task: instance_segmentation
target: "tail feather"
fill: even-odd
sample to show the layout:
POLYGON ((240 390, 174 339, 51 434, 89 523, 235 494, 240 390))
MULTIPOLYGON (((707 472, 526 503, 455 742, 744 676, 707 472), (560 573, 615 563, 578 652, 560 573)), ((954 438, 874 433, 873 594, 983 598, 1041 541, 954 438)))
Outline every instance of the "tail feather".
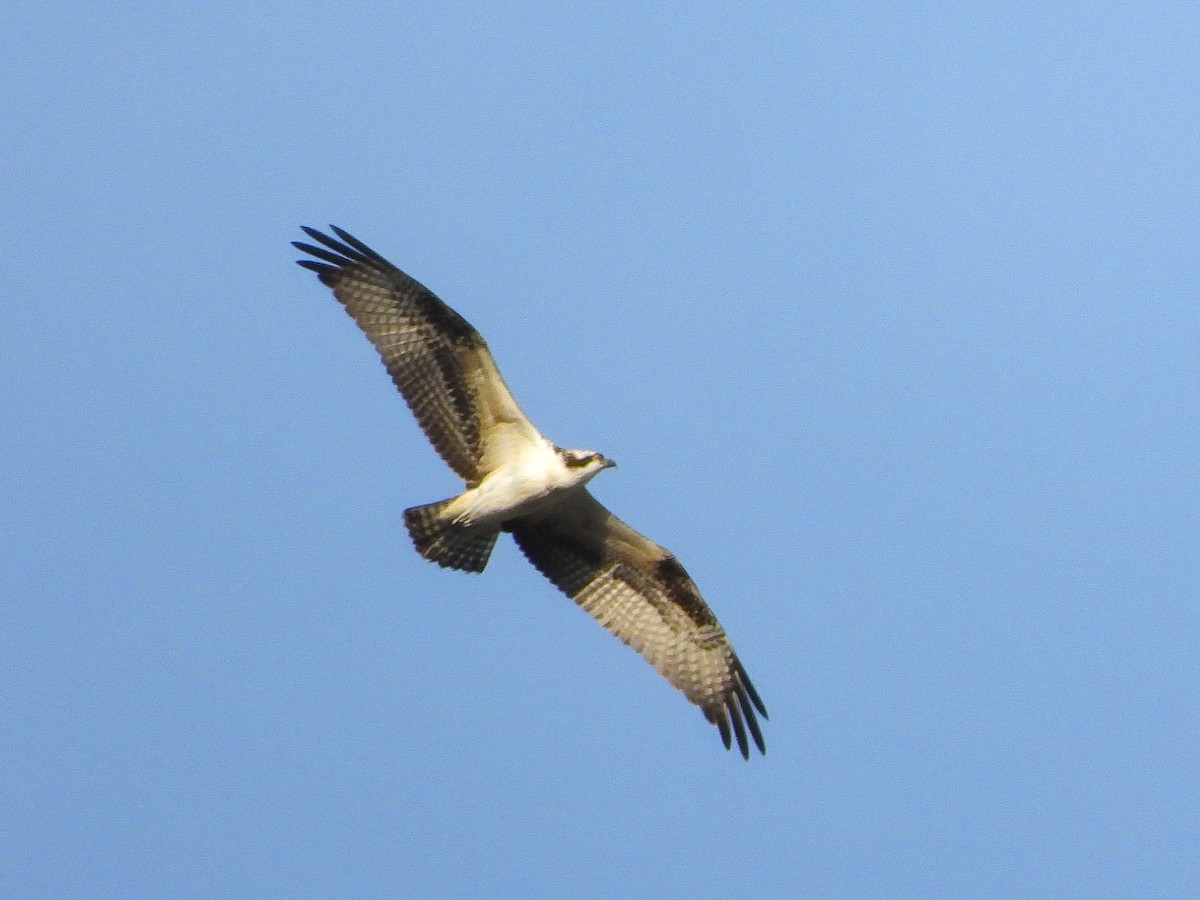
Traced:
POLYGON ((408 509, 404 512, 405 523, 414 544, 421 556, 444 567, 473 572, 483 572, 499 534, 499 530, 459 524, 448 518, 442 518, 441 513, 451 501, 447 500, 408 509))

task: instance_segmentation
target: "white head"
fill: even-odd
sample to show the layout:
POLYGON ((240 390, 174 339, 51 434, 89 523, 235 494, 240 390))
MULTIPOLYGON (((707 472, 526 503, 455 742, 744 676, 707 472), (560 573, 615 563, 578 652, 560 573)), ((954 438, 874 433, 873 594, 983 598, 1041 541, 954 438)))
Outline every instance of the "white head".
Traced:
POLYGON ((558 454, 568 472, 575 477, 575 484, 585 484, 598 474, 605 469, 615 467, 616 463, 597 452, 585 450, 556 448, 558 454))

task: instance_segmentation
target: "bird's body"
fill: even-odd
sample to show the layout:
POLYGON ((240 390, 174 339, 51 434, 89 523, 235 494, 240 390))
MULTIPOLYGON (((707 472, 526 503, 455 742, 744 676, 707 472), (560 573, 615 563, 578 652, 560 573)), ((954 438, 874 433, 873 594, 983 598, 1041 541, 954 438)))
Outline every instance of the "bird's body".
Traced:
POLYGON ((624 642, 631 646, 701 709, 729 747, 733 734, 744 757, 749 755, 747 732, 761 752, 766 752, 755 712, 767 716, 763 705, 718 622, 676 557, 614 516, 587 491, 587 482, 614 463, 594 451, 560 449, 533 427, 508 390, 481 335, 428 290, 344 231, 334 228, 338 240, 306 227, 305 232, 322 246, 296 242, 298 248, 316 258, 299 262, 317 273, 373 343, 434 448, 467 485, 458 497, 405 510, 405 523, 420 555, 445 567, 481 573, 501 532, 510 532, 527 558, 550 580, 624 642))
POLYGON ((506 522, 552 508, 584 485, 611 463, 599 456, 581 466, 571 467, 566 464, 560 451, 544 441, 518 444, 505 462, 485 475, 481 483, 453 499, 445 510, 445 515, 460 523, 499 528, 506 522))

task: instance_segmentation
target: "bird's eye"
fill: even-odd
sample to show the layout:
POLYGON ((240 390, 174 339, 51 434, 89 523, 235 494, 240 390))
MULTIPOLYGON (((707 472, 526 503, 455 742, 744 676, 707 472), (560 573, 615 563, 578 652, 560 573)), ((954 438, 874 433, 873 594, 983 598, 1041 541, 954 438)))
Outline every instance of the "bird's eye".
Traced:
POLYGON ((565 461, 568 467, 575 468, 585 467, 594 457, 592 456, 582 456, 575 454, 569 454, 565 456, 565 461))

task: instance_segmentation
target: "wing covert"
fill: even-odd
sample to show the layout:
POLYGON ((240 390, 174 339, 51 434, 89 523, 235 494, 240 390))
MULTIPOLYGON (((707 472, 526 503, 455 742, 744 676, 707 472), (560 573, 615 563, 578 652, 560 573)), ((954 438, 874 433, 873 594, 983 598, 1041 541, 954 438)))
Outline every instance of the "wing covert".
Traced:
POLYGON ((524 438, 540 437, 507 390, 482 336, 468 322, 425 287, 345 231, 331 226, 338 240, 305 226, 304 232, 321 246, 294 241, 293 246, 315 258, 297 261, 300 265, 315 272, 371 341, 428 439, 449 467, 470 485, 479 481, 485 468, 487 435, 496 421, 514 423, 524 438))
POLYGON ((766 710, 714 614, 701 597, 694 583, 673 555, 617 519, 584 489, 577 498, 564 502, 542 517, 516 520, 507 526, 524 554, 538 570, 619 639, 630 646, 703 712, 718 729, 726 748, 731 747, 731 731, 743 756, 749 758, 748 732, 760 752, 766 752, 756 712, 766 718, 766 710))

